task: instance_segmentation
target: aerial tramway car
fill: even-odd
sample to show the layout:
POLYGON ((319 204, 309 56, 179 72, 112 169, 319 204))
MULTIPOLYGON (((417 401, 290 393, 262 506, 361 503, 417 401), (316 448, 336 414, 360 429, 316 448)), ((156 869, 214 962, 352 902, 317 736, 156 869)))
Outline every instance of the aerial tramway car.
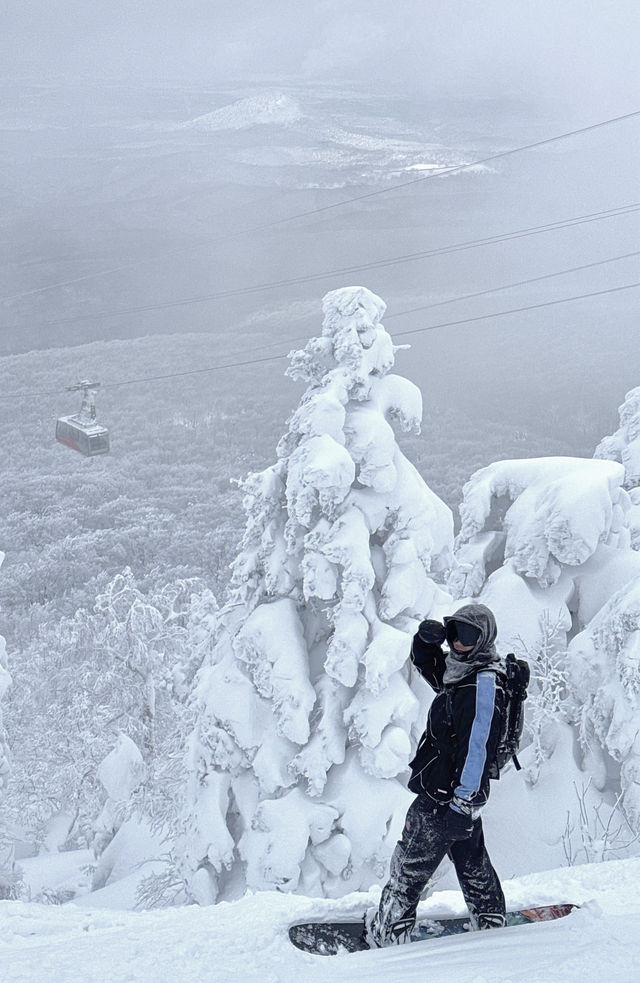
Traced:
POLYGON ((75 415, 61 417, 57 420, 56 429, 56 440, 88 457, 108 453, 110 449, 109 436, 109 431, 96 422, 95 394, 101 383, 84 381, 75 385, 67 387, 67 391, 82 391, 83 397, 80 412, 75 415))

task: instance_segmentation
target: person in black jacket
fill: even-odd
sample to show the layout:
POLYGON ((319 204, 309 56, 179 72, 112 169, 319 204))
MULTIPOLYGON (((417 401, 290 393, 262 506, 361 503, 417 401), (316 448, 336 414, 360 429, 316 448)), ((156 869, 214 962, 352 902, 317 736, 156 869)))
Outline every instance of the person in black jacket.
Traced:
POLYGON ((444 624, 431 620, 423 621, 412 641, 411 662, 436 692, 429 711, 426 728, 411 764, 411 775, 408 786, 417 796, 408 811, 402 835, 392 856, 389 879, 382 892, 379 908, 370 910, 365 917, 365 938, 372 948, 406 941, 415 923, 416 911, 422 892, 446 854, 451 858, 475 928, 483 929, 504 926, 505 904, 502 889, 485 847, 480 813, 489 796, 489 776, 501 734, 505 708, 504 675, 494 644, 497 631, 494 614, 483 604, 468 604, 444 619, 444 624), (441 647, 447 641, 448 653, 441 647))

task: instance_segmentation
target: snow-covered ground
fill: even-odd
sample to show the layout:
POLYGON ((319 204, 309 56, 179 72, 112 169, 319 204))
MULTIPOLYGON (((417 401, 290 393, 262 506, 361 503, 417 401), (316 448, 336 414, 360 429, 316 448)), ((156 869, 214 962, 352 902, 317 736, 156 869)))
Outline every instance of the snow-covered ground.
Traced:
MULTIPOLYGON (((84 908, 75 904, 57 907, 11 902, 0 903, 0 979, 5 983, 226 983, 236 980, 265 983, 363 981, 393 983, 563 983, 634 983, 640 976, 640 859, 554 870, 508 881, 504 885, 509 908, 568 900, 583 906, 568 917, 555 922, 417 943, 407 947, 332 957, 311 956, 296 950, 287 939, 287 926, 297 920, 348 918, 376 900, 378 889, 366 894, 353 894, 337 902, 271 893, 252 894, 235 903, 144 912, 84 908)), ((421 914, 461 914, 465 909, 459 892, 437 892, 421 906, 421 914)))

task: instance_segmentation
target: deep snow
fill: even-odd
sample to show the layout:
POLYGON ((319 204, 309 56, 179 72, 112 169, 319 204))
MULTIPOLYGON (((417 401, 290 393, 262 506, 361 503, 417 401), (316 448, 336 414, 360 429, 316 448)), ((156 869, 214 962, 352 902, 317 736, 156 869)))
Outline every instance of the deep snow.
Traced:
MULTIPOLYGON (((202 908, 195 907, 143 912, 87 909, 77 905, 52 907, 16 902, 0 903, 0 979, 9 983, 230 983, 236 980, 265 983, 364 981, 392 983, 549 983, 633 983, 640 977, 640 859, 546 871, 504 883, 509 908, 569 900, 583 905, 578 911, 557 922, 430 941, 382 951, 325 957, 306 955, 288 943, 287 928, 292 921, 351 916, 376 900, 378 888, 367 894, 352 894, 337 902, 273 893, 250 894, 240 901, 202 908)), ((421 914, 459 914, 465 911, 460 893, 453 891, 436 893, 421 906, 421 914)))

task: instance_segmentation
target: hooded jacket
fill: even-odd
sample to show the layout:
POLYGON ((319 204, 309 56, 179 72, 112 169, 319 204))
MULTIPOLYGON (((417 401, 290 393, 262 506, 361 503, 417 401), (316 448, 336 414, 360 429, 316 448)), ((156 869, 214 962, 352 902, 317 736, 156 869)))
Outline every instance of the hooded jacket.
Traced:
POLYGON ((444 620, 445 628, 452 622, 464 622, 478 629, 479 637, 472 651, 461 655, 452 650, 446 654, 440 645, 425 643, 418 634, 414 636, 411 653, 412 663, 436 693, 429 711, 426 728, 410 766, 411 776, 408 787, 413 792, 426 795, 436 802, 453 804, 458 810, 475 817, 489 797, 489 779, 501 734, 505 707, 504 674, 494 644, 497 632, 494 616, 485 605, 469 603, 444 620))

